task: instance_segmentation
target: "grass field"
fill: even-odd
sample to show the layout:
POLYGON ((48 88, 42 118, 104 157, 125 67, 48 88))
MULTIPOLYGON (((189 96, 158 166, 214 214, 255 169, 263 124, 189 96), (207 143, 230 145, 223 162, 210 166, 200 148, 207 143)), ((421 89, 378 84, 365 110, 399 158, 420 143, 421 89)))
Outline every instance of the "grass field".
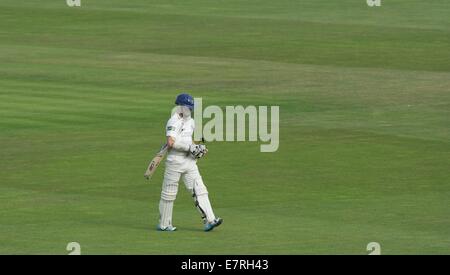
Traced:
POLYGON ((369 8, 363 0, 252 0, 189 0, 82 0, 80 8, 69 8, 63 0, 24 1, 0 0, 0 254, 67 254, 66 245, 72 241, 80 242, 83 254, 367 254, 366 244, 373 241, 380 242, 382 254, 450 254, 450 1, 382 0, 382 7, 369 8), (163 165, 148 184, 142 176, 149 160, 164 140, 164 127, 175 97, 181 90, 203 98, 203 105, 280 105, 280 149, 275 153, 259 153, 259 142, 213 142, 208 144, 210 152, 199 164, 215 210, 226 222, 215 231, 206 234, 188 192, 181 185, 174 211, 174 223, 180 230, 172 234, 156 232, 163 165))

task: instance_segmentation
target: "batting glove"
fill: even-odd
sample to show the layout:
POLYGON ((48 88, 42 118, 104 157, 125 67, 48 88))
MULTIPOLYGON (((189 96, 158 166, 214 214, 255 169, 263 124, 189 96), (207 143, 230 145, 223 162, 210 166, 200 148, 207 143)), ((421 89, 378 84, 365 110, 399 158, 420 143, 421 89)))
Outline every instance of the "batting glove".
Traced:
POLYGON ((191 144, 189 150, 190 152, 193 157, 198 159, 204 156, 208 151, 205 145, 201 144, 200 145, 196 144, 191 144))

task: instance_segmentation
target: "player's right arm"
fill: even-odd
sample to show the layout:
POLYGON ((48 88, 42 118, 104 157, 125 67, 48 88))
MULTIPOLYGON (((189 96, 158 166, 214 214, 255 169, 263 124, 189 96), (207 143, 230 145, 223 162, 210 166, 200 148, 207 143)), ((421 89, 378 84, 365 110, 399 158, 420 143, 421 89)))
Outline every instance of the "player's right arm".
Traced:
POLYGON ((183 151, 187 152, 191 150, 193 145, 195 144, 189 144, 185 142, 184 142, 180 139, 175 138, 171 136, 168 136, 167 139, 167 144, 170 149, 174 149, 179 151, 183 151))
POLYGON ((175 137, 171 136, 167 136, 167 144, 169 149, 174 149, 180 151, 190 152, 191 155, 195 158, 200 158, 204 156, 207 152, 206 146, 205 145, 189 144, 186 143, 176 139, 175 137))
POLYGON ((206 154, 207 150, 205 145, 197 145, 192 143, 188 143, 179 138, 179 133, 181 130, 180 128, 184 126, 173 117, 167 122, 166 130, 167 144, 169 149, 174 149, 178 151, 189 152, 195 158, 199 158, 206 154))

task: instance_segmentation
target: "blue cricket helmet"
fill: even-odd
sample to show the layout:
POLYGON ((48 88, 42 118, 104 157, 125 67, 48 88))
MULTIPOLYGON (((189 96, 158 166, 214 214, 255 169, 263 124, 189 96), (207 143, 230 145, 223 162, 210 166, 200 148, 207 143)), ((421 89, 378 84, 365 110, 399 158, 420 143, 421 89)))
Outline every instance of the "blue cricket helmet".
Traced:
POLYGON ((175 104, 177 105, 184 106, 188 107, 192 112, 194 108, 194 100, 192 96, 188 94, 184 93, 183 94, 179 94, 176 99, 175 104))

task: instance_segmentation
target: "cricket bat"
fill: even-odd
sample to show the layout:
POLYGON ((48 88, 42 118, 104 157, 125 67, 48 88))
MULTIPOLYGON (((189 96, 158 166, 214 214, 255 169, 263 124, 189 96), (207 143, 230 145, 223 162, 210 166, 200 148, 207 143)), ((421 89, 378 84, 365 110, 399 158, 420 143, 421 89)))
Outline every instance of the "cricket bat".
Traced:
POLYGON ((147 169, 144 175, 144 177, 148 180, 150 179, 161 162, 167 153, 168 149, 168 147, 167 143, 163 145, 160 150, 156 155, 151 161, 149 164, 147 169))

